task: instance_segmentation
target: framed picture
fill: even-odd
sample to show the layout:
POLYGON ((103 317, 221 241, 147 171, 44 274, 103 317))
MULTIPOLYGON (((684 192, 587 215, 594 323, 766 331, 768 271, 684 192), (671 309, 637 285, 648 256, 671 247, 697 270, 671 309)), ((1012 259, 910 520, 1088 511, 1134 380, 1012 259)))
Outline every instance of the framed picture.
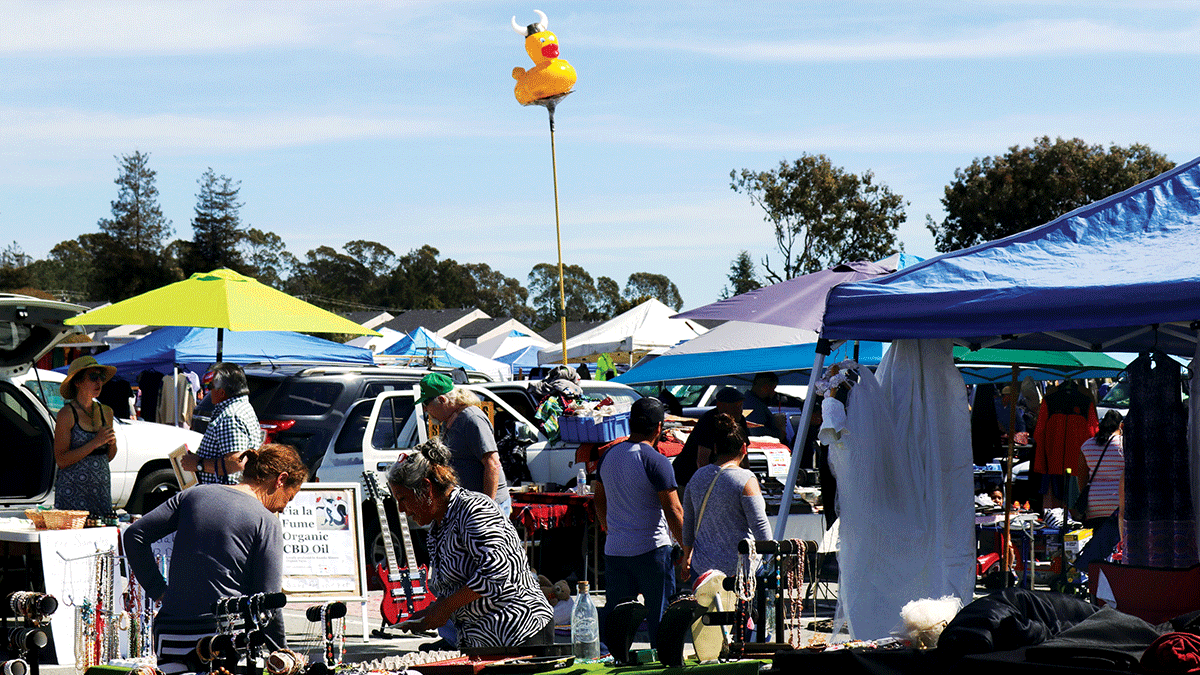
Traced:
POLYGON ((362 536, 361 483, 304 483, 299 492, 279 516, 283 530, 283 590, 290 600, 365 601, 367 595, 366 562, 362 536))
POLYGON ((180 446, 169 455, 171 465, 178 483, 181 489, 186 489, 197 484, 198 480, 196 474, 191 471, 187 471, 182 468, 182 459, 188 451, 187 444, 180 446))

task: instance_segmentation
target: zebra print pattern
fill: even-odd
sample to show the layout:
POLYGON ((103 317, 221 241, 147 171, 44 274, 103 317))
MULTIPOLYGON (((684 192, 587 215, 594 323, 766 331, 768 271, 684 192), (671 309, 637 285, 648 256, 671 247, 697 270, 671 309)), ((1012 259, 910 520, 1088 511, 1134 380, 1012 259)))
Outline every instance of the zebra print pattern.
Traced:
POLYGON ((448 597, 466 584, 481 596, 455 611, 452 617, 459 632, 459 647, 515 646, 542 631, 553 618, 553 611, 530 568, 516 531, 491 499, 482 494, 458 487, 451 492, 447 512, 440 523, 434 522, 429 531, 430 589, 439 597, 448 597))

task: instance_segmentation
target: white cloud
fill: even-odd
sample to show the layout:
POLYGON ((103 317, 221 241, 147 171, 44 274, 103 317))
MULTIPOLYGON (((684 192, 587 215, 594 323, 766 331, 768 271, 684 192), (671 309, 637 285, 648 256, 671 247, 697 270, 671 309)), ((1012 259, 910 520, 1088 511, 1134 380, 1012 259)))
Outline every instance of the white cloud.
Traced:
POLYGON ((461 124, 436 115, 421 117, 377 117, 264 115, 260 116, 208 116, 171 114, 133 115, 65 109, 0 109, 0 118, 6 121, 0 128, 0 147, 59 146, 69 148, 71 152, 88 152, 97 147, 106 148, 118 145, 140 144, 167 152, 203 151, 207 153, 222 151, 246 151, 375 138, 389 139, 501 135, 503 131, 485 123, 461 124))
POLYGON ((4 2, 0 34, 0 54, 82 54, 87 56, 239 53, 259 49, 324 47, 377 55, 406 54, 456 35, 470 39, 485 31, 500 32, 507 24, 490 25, 478 14, 451 14, 445 3, 330 0, 185 1, 181 0, 37 0, 22 2, 4 2))
MULTIPOLYGON (((1200 55, 1200 23, 1153 31, 1081 19, 1055 21, 1035 20, 1002 23, 957 36, 930 36, 910 38, 883 35, 870 40, 852 38, 784 41, 726 40, 705 38, 698 40, 661 40, 654 45, 659 50, 704 54, 734 62, 805 63, 955 59, 980 59, 1059 55, 1077 56, 1107 54, 1200 55)), ((603 45, 634 51, 644 49, 644 43, 627 37, 605 37, 603 45)))
POLYGON ((85 52, 92 55, 237 51, 266 46, 303 44, 315 38, 304 15, 320 5, 307 3, 153 2, 69 2, 56 1, 7 3, 4 9, 4 20, 0 25, 0 53, 58 53, 85 52))

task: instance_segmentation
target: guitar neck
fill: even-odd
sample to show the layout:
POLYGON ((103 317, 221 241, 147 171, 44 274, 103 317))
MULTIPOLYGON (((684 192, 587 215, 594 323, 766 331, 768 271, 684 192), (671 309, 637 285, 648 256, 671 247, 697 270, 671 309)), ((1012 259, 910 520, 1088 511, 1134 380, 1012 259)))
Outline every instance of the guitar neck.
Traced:
POLYGON ((410 531, 407 520, 407 515, 403 513, 399 514, 400 529, 406 556, 407 565, 410 570, 414 570, 418 567, 416 555, 412 543, 410 531))
MULTIPOLYGON (((388 525, 388 518, 383 497, 374 474, 368 471, 364 473, 364 482, 367 487, 369 494, 374 501, 378 512, 378 516, 389 574, 395 574, 400 569, 393 550, 390 529, 388 525)), ((401 520, 406 532, 407 528, 406 519, 402 516, 401 520)))

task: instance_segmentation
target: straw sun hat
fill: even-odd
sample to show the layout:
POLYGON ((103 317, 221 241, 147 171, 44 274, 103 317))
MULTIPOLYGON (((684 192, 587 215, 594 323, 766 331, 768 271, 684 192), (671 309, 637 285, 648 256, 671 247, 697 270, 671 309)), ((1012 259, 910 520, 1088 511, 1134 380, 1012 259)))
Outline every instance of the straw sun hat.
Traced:
POLYGON ((66 377, 60 385, 59 392, 64 399, 69 398, 73 398, 69 394, 74 378, 81 373, 89 369, 98 369, 103 371, 105 384, 115 375, 117 371, 116 367, 107 365, 100 364, 93 356, 81 356, 71 363, 66 377))

